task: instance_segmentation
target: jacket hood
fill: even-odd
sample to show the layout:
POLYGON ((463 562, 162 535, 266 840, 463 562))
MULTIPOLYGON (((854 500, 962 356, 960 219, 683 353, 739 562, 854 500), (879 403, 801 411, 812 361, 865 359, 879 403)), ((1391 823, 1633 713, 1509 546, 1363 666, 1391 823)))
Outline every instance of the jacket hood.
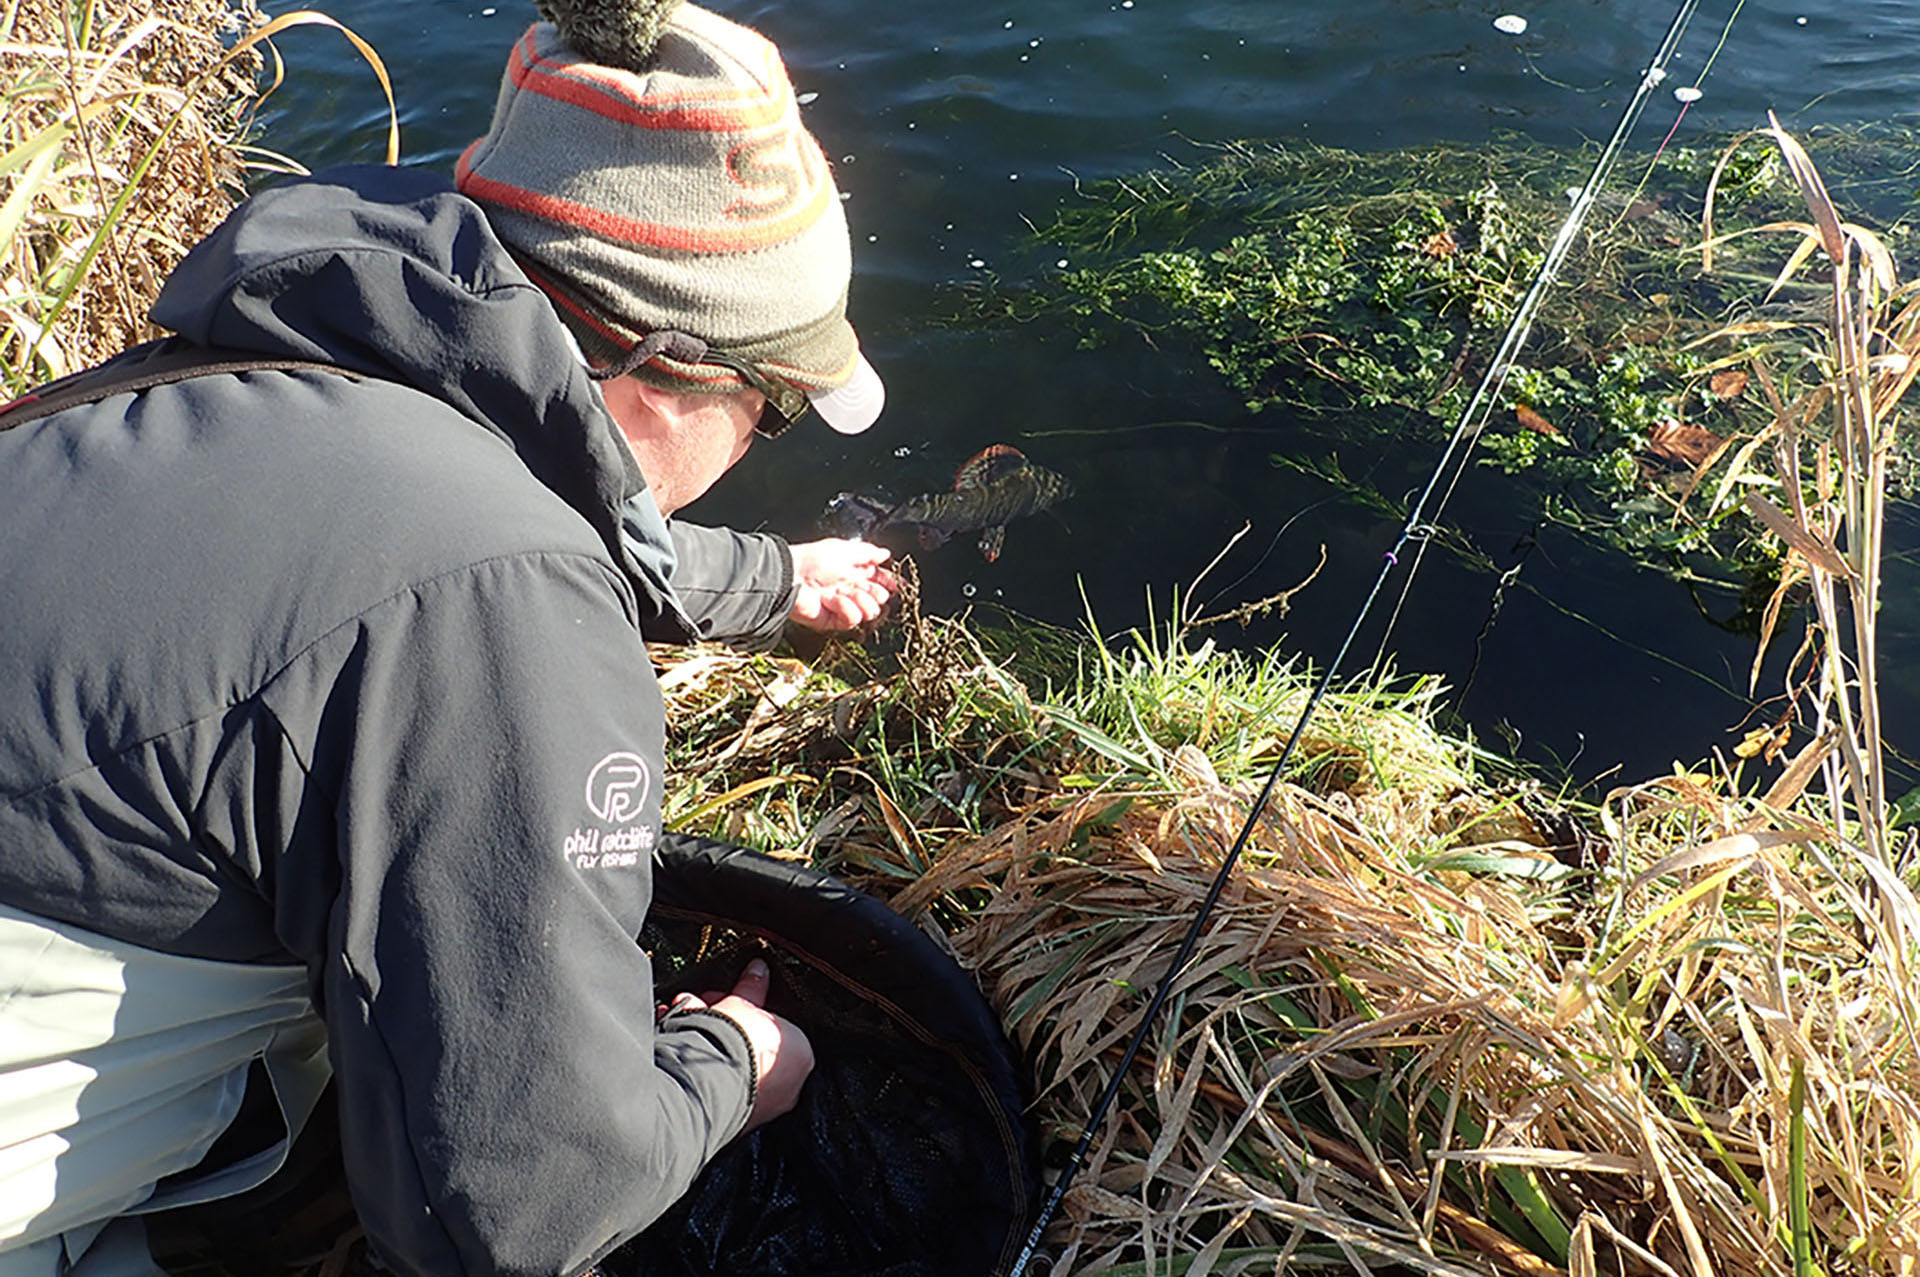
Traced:
POLYGON ((511 446, 533 476, 585 517, 639 588, 644 627, 670 637, 680 610, 667 583, 673 564, 671 536, 650 499, 632 503, 658 525, 639 538, 622 537, 621 519, 629 500, 645 492, 645 481, 545 295, 521 271, 492 232, 481 210, 437 175, 383 166, 351 166, 275 187, 249 198, 183 259, 162 289, 150 315, 155 323, 194 343, 328 363, 414 388, 450 406, 511 446))

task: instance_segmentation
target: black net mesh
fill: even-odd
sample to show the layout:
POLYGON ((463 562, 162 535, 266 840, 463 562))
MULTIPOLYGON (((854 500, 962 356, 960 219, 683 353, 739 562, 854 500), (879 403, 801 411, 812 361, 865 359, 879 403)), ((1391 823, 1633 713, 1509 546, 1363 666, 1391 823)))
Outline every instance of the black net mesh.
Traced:
POLYGON ((1008 1268, 1032 1205, 1034 1166, 1013 1052, 973 983, 933 941, 875 900, 811 870, 702 840, 675 839, 661 852, 662 868, 642 945, 653 955, 660 994, 730 988, 748 958, 761 956, 773 973, 767 1008, 799 1024, 813 1045, 817 1062, 794 1112, 727 1145, 668 1215, 600 1265, 605 1277, 727 1273, 830 1277, 979 1277, 1008 1268))
MULTIPOLYGON (((876 900, 809 869, 720 843, 668 835, 656 856, 655 901, 640 942, 653 955, 658 996, 731 988, 746 960, 762 956, 773 972, 768 1007, 806 1031, 817 1059, 795 1111, 729 1143, 667 1215, 595 1268, 600 1277, 708 1277, 985 1277, 1008 1270, 1033 1209, 1037 1182, 1016 1057, 973 982, 932 940, 876 900)), ((179 1277, 367 1277, 387 1271, 371 1256, 346 1192, 330 1092, 280 1176, 247 1194, 152 1218, 150 1232, 160 1266, 179 1277)))

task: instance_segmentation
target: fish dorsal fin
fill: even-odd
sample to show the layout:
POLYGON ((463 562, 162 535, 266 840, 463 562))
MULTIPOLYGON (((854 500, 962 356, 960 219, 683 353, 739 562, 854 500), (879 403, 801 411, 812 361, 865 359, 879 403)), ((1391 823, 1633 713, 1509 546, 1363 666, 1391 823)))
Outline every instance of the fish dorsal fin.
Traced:
POLYGON ((998 525, 985 530, 978 544, 979 551, 987 562, 991 563, 997 560, 1003 547, 1006 529, 1004 525, 998 525))
POLYGON ((1007 444, 993 444, 983 449, 965 462, 955 474, 954 491, 986 486, 998 478, 1028 464, 1024 454, 1007 444))

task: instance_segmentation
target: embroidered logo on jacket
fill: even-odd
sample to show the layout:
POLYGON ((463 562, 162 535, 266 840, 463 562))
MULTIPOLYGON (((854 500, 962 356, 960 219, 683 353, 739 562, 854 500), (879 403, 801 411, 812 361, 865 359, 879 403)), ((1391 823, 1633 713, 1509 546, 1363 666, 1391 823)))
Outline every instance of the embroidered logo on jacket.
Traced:
POLYGON ((644 807, 649 791, 649 771, 644 758, 630 752, 616 752, 608 755, 597 764, 587 779, 586 796, 589 809, 603 820, 614 823, 624 823, 637 817, 644 807))
POLYGON ((587 807, 603 821, 618 828, 575 829, 564 841, 563 852, 579 870, 636 867, 642 855, 650 853, 655 840, 655 830, 639 822, 650 793, 650 771, 644 758, 628 751, 608 754, 590 772, 586 787, 587 807))

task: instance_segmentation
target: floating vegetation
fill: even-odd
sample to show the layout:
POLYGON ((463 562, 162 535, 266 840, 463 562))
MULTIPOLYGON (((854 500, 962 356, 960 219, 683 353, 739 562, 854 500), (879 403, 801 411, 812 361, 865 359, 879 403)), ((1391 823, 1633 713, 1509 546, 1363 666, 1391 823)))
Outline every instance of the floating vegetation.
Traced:
MULTIPOLYGON (((1594 157, 1506 137, 1478 148, 1441 147, 1363 154, 1304 144, 1231 144, 1210 149, 1206 163, 1088 185, 1035 234, 1035 260, 1065 257, 1077 265, 994 280, 959 293, 956 322, 1050 324, 1085 345, 1142 340, 1169 356, 1188 356, 1239 393, 1249 414, 1285 416, 1289 431, 1282 464, 1337 473, 1338 465, 1313 449, 1443 440, 1463 412, 1594 157)), ((1781 276, 1777 247, 1743 237, 1728 241, 1704 270, 1702 212, 1726 139, 1665 150, 1637 188, 1605 194, 1540 313, 1479 448, 1482 462, 1518 478, 1530 515, 1578 529, 1666 572, 1767 590, 1778 574, 1778 543, 1760 537, 1738 502, 1697 511, 1684 498, 1721 482, 1740 443, 1765 427, 1770 410, 1695 341, 1738 320, 1820 321, 1825 297, 1819 285, 1781 276)), ((1837 187, 1862 208, 1906 203, 1920 171, 1920 133, 1885 127, 1809 139, 1837 187)), ((1776 151, 1761 138, 1736 148, 1717 173, 1715 233, 1740 232, 1805 214, 1776 151)), ((1880 223, 1880 237, 1897 257, 1912 240, 1911 226, 1880 223)), ((1894 493, 1911 489, 1911 457, 1891 461, 1894 493)), ((1817 373, 1817 354, 1809 350, 1798 366, 1817 373)))

